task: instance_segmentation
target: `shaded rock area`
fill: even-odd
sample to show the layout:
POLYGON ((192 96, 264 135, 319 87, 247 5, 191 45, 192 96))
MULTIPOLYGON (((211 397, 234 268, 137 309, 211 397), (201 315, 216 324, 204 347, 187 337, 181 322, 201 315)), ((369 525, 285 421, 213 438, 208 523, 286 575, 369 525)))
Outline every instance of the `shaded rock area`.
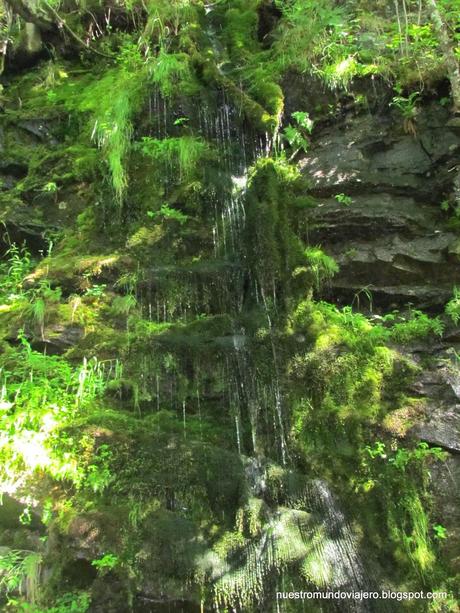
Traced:
POLYGON ((449 125, 449 115, 442 107, 434 105, 425 108, 418 116, 415 135, 404 133, 401 118, 390 115, 348 117, 339 130, 336 126, 320 129, 310 154, 299 162, 303 172, 308 178, 319 205, 308 213, 308 239, 311 244, 318 244, 335 257, 340 266, 340 272, 331 282, 330 297, 348 301, 364 288, 371 292, 374 304, 386 307, 411 303, 423 308, 437 308, 445 303, 452 293, 452 286, 460 281, 459 238, 448 226, 446 213, 442 210, 455 200, 455 182, 460 149, 460 139, 457 127, 449 125))
POLYGON ((442 552, 446 559, 448 559, 451 566, 457 573, 460 568, 460 508, 460 455, 448 457, 446 462, 437 464, 431 471, 431 479, 432 489, 438 511, 437 516, 438 521, 446 527, 448 537, 442 544, 442 552))
POLYGON ((427 421, 416 425, 413 429, 413 433, 420 438, 434 445, 438 445, 450 451, 460 453, 460 374, 458 354, 450 347, 437 353, 431 366, 425 366, 420 377, 412 387, 412 391, 417 395, 425 399, 427 410, 427 421))

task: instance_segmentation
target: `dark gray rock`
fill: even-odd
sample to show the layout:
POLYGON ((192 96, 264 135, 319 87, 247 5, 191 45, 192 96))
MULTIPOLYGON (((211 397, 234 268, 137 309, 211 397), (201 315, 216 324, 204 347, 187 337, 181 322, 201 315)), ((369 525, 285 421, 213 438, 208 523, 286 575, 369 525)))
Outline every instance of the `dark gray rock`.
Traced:
POLYGON ((448 197, 454 202, 456 173, 452 171, 460 161, 460 136, 448 125, 449 115, 444 109, 427 107, 418 117, 416 136, 405 134, 399 116, 387 114, 377 116, 349 117, 342 125, 324 128, 317 136, 310 154, 300 161, 300 168, 310 181, 312 193, 317 197, 318 205, 307 213, 308 230, 305 237, 310 244, 322 246, 340 264, 340 271, 331 283, 326 297, 349 300, 364 288, 373 294, 374 304, 385 306, 411 303, 424 308, 443 305, 451 296, 453 285, 460 284, 460 237, 446 227, 447 217, 439 205, 448 197))
POLYGON ((40 141, 44 142, 48 142, 51 144, 57 144, 58 141, 52 136, 50 129, 45 122, 41 119, 32 119, 20 122, 16 125, 35 137, 40 141))
POLYGON ((433 409, 428 422, 417 425, 414 429, 414 433, 420 438, 436 446, 440 446, 450 451, 460 453, 460 403, 451 407, 447 407, 442 405, 433 409))
POLYGON ((444 559, 448 561, 450 565, 456 572, 460 572, 460 456, 449 456, 445 462, 437 462, 432 465, 431 470, 431 487, 436 508, 437 509, 435 519, 438 523, 445 527, 447 531, 447 538, 439 542, 444 559))
MULTIPOLYGON (((421 352, 425 365, 418 378, 411 387, 409 391, 426 400, 425 420, 416 424, 410 433, 421 439, 455 453, 460 453, 460 362, 453 347, 444 348, 440 351, 435 353, 427 366, 425 353, 421 352)), ((413 356, 416 361, 422 358, 413 356)))
POLYGON ((440 162, 458 155, 460 147, 460 137, 452 127, 448 126, 449 114, 443 109, 434 109, 428 108, 419 116, 416 136, 404 133, 401 118, 397 115, 387 115, 350 117, 344 125, 327 127, 317 138, 310 154, 300 161, 300 167, 312 182, 313 191, 323 194, 333 194, 344 190, 360 192, 374 188, 381 192, 387 190, 432 197, 434 187, 439 188, 444 182, 444 177, 439 177, 436 167, 440 162))

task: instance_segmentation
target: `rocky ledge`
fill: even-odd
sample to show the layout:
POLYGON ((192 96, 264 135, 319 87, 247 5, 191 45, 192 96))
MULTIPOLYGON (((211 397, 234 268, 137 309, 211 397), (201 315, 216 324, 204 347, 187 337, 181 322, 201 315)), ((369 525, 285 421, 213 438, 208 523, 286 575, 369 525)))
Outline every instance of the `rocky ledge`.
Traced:
POLYGON ((460 239, 454 231, 456 218, 451 214, 457 207, 460 153, 460 133, 446 110, 438 104, 425 107, 419 114, 411 134, 405 132, 402 120, 390 112, 385 115, 349 116, 340 127, 326 126, 318 131, 310 154, 300 161, 300 168, 310 181, 312 194, 317 198, 318 205, 308 213, 308 242, 319 245, 336 259, 340 266, 340 273, 332 280, 330 295, 348 301, 364 289, 371 293, 374 303, 386 308, 411 303, 423 308, 440 308, 452 294, 452 287, 460 282, 460 239))

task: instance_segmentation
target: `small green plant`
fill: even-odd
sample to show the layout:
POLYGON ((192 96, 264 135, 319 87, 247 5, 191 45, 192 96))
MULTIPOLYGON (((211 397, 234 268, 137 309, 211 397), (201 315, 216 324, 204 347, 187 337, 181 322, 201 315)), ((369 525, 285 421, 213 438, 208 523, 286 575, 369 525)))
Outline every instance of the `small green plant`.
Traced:
POLYGON ((187 117, 180 117, 175 120, 174 123, 175 126, 179 126, 181 127, 187 125, 188 121, 189 123, 189 118, 187 117))
POLYGON ((404 129, 406 133, 411 134, 415 136, 416 134, 415 120, 418 112, 417 104, 420 98, 420 92, 418 91, 413 92, 407 97, 402 95, 402 87, 400 85, 394 89, 398 95, 394 96, 390 105, 398 109, 402 116, 404 121, 404 129))
POLYGON ((85 290, 85 296, 89 296, 97 298, 99 298, 103 296, 108 285, 104 284, 94 284, 85 290))
POLYGON ((427 314, 415 309, 411 311, 410 316, 407 320, 393 325, 391 329, 391 337, 395 342, 406 343, 410 342, 419 338, 427 337, 431 334, 438 336, 442 336, 444 329, 444 324, 438 316, 430 318, 427 314))
POLYGON ((299 111, 291 114, 295 122, 295 125, 288 125, 283 132, 284 137, 293 151, 289 161, 293 160, 300 150, 307 152, 309 147, 309 136, 313 129, 313 122, 310 118, 308 113, 299 111))
POLYGON ((434 526, 433 524, 433 529, 435 536, 438 540, 444 540, 448 538, 448 534, 446 528, 440 524, 435 524, 434 526))
POLYGON ((110 466, 112 460, 113 454, 109 446, 105 444, 101 444, 98 449, 92 464, 89 465, 87 469, 87 483, 95 493, 101 492, 113 481, 114 477, 111 471, 110 466))
POLYGON ((9 302, 13 301, 20 296, 25 294, 23 287, 24 279, 31 270, 33 264, 30 252, 25 246, 20 247, 13 242, 9 247, 6 253, 6 262, 0 264, 0 295, 5 301, 9 302))
POLYGON ((91 564, 96 568, 99 574, 103 575, 112 570, 117 566, 118 566, 120 562, 119 557, 111 553, 107 553, 97 560, 93 560, 91 564))
POLYGON ((386 450, 386 446, 384 442, 378 441, 372 446, 366 446, 365 449, 366 453, 370 456, 371 459, 381 458, 382 460, 387 458, 386 450))
POLYGON ((168 168, 177 167, 182 178, 187 178, 195 172, 199 170, 199 163, 208 155, 210 150, 208 144, 201 138, 190 136, 184 136, 172 138, 158 139, 150 137, 143 137, 141 142, 136 145, 143 155, 163 164, 168 168))
POLYGON ((114 300, 112 304, 112 310, 115 315, 121 315, 128 316, 131 310, 136 307, 137 303, 136 297, 132 294, 129 294, 125 296, 117 296, 114 300))
POLYGON ((24 509, 19 517, 19 521, 22 525, 27 526, 31 524, 32 522, 32 517, 31 512, 29 507, 24 508, 24 509))
POLYGON ((341 193, 335 195, 335 199, 340 203, 346 206, 350 206, 351 205, 353 201, 351 197, 343 193, 341 193))
POLYGON ((314 276, 316 288, 319 289, 324 282, 330 279, 339 271, 339 267, 333 258, 324 253, 320 247, 310 247, 305 250, 304 254, 308 264, 314 276))
POLYGON ((420 92, 418 91, 412 92, 408 97, 402 96, 402 88, 396 88, 397 96, 394 96, 390 105, 395 107, 401 112, 402 116, 406 119, 414 119, 417 113, 417 103, 420 97, 420 92))
POLYGON ((51 181, 47 183, 46 183, 43 188, 42 191, 47 193, 56 194, 58 191, 58 187, 56 183, 52 181, 51 181))
POLYGON ((454 287, 453 292, 453 296, 451 300, 446 304, 445 311, 446 315, 450 317, 454 324, 457 325, 460 319, 460 290, 456 287, 454 287))
POLYGON ((33 603, 37 600, 39 587, 40 568, 42 560, 41 555, 33 551, 21 550, 8 550, 0 554, 0 594, 8 595, 15 592, 24 593, 28 601, 33 603))
POLYGON ((52 603, 48 606, 40 606, 14 598, 8 597, 8 602, 9 610, 19 613, 86 613, 91 603, 90 595, 86 592, 81 592, 77 593, 66 593, 60 596, 53 598, 52 603))
POLYGON ((173 220, 179 222, 180 226, 186 223, 189 217, 187 215, 176 209, 171 208, 166 202, 161 207, 159 211, 148 211, 147 216, 152 219, 160 218, 166 220, 173 220))
POLYGON ((445 212, 448 212, 450 208, 450 205, 449 200, 445 199, 441 202, 440 206, 441 210, 445 212))

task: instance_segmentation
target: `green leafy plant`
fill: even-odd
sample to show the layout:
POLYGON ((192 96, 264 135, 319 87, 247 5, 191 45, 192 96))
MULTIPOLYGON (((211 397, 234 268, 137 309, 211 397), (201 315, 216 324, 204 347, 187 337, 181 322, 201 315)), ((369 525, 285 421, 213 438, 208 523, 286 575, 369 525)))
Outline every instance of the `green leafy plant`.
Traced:
POLYGON ((49 181, 51 182, 46 183, 43 188, 42 191, 49 193, 55 193, 58 191, 58 187, 56 183, 53 181, 49 181))
POLYGON ((29 602, 33 603, 37 600, 39 588, 40 571, 42 559, 41 555, 35 552, 24 550, 14 550, 12 549, 0 554, 0 593, 7 595, 16 592, 25 593, 29 602))
POLYGON ((172 96, 179 88, 185 84, 190 84, 192 80, 192 76, 189 63, 189 56, 184 53, 171 53, 162 47, 152 67, 150 79, 156 85, 157 85, 163 96, 168 97, 172 96))
POLYGON ((185 224, 189 218, 188 216, 177 209, 172 208, 166 203, 161 206, 160 211, 148 211, 147 214, 149 218, 156 219, 158 218, 166 220, 172 220, 176 221, 181 225, 185 224))
POLYGON ((346 206, 350 206, 351 205, 353 201, 351 197, 343 193, 341 193, 335 195, 335 199, 340 203, 346 206))
POLYGON ((115 477, 112 473, 110 468, 113 454, 109 446, 105 444, 99 446, 91 464, 87 468, 87 473, 86 477, 88 485, 90 486, 95 493, 101 492, 113 481, 115 477))
POLYGON ((334 259, 323 252, 320 247, 310 247, 305 250, 304 254, 307 262, 313 274, 315 280, 316 288, 319 289, 322 284, 333 277, 340 269, 334 259))
POLYGON ((456 326, 460 320, 460 290, 456 287, 454 287, 453 292, 453 296, 451 300, 446 304, 445 311, 446 315, 450 317, 450 318, 456 326))
POLYGON ((448 538, 448 534, 446 528, 440 524, 436 524, 434 525, 433 526, 433 530, 435 534, 435 538, 439 540, 444 540, 448 538))
POLYGON ((97 298, 99 298, 103 296, 106 290, 107 286, 107 284, 93 284, 85 290, 85 295, 97 298))
POLYGON ((415 135, 416 134, 415 121, 418 111, 417 104, 420 98, 420 92, 418 91, 413 92, 407 97, 402 95, 402 87, 400 86, 395 89, 398 95, 394 96, 389 106, 393 106, 398 109, 402 116, 404 121, 404 128, 407 133, 415 135))
POLYGON ((91 596, 86 592, 79 592, 77 593, 67 593, 54 597, 51 604, 47 606, 41 606, 10 597, 8 599, 8 606, 17 613, 86 613, 89 609, 91 602, 91 596))
POLYGON ((113 569, 119 565, 120 561, 119 557, 112 553, 107 553, 97 560, 93 560, 91 564, 97 569, 98 573, 102 575, 113 569))
POLYGON ((406 321, 394 324, 391 329, 391 336, 393 340, 397 342, 406 343, 416 339, 429 336, 431 334, 438 336, 442 336, 444 329, 444 324, 438 316, 430 318, 427 314, 415 309, 411 311, 410 317, 406 321))
POLYGON ((25 278, 32 268, 33 263, 31 255, 25 246, 20 247, 13 242, 9 247, 6 253, 6 262, 0 263, 0 295, 6 302, 12 302, 20 296, 25 294, 23 287, 23 283, 25 278))
POLYGON ((398 95, 394 96, 390 104, 399 110, 402 115, 405 119, 415 119, 417 112, 417 104, 420 98, 420 92, 418 91, 413 92, 407 97, 402 95, 402 88, 397 88, 396 90, 398 95))
POLYGON ((181 127, 187 125, 188 121, 189 123, 189 118, 187 117, 180 117, 175 120, 174 123, 175 126, 179 126, 181 127))
POLYGON ((142 141, 136 146, 144 155, 164 164, 176 166, 183 177, 188 177, 197 169, 198 163, 208 156, 210 152, 208 144, 200 138, 192 136, 182 136, 182 137, 159 139, 148 137, 143 137, 142 141))
POLYGON ((306 153, 308 151, 309 143, 308 135, 311 134, 313 127, 313 122, 310 118, 308 113, 304 112, 295 112, 291 114, 295 121, 295 125, 288 125, 285 129, 283 133, 284 138, 289 144, 293 151, 291 155, 290 160, 294 159, 298 152, 302 150, 306 153))
POLYGON ((128 316, 131 310, 136 307, 137 303, 136 297, 132 294, 128 294, 125 296, 117 296, 114 300, 112 304, 112 309, 115 315, 123 315, 128 316))

